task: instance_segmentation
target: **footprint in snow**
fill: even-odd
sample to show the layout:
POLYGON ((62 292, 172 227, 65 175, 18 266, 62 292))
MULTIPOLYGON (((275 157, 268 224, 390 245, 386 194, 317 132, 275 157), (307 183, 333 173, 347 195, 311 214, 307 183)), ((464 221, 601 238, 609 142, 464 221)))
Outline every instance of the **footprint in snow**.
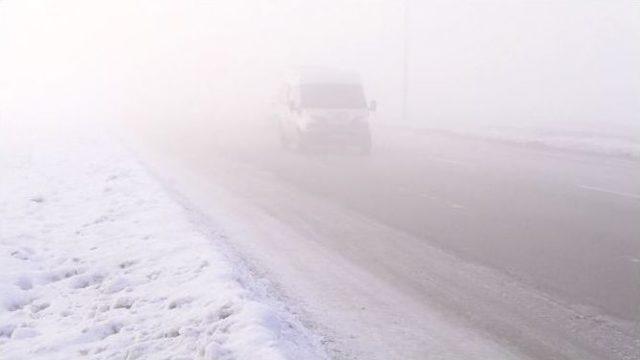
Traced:
POLYGON ((56 282, 61 280, 70 278, 77 275, 82 274, 83 270, 76 268, 62 268, 64 269, 55 270, 48 273, 43 276, 44 281, 48 283, 52 282, 56 282))
POLYGON ((32 313, 37 313, 48 308, 51 305, 47 302, 36 302, 32 303, 30 308, 32 313))
POLYGON ((35 196, 34 196, 29 199, 32 202, 40 204, 44 202, 45 200, 43 196, 39 195, 35 196))
POLYGON ((12 333, 11 338, 14 339, 23 339, 35 337, 40 335, 40 331, 39 333, 36 329, 29 327, 20 327, 15 329, 12 333))
POLYGON ((11 338, 12 335, 17 326, 13 324, 6 324, 4 325, 0 325, 0 338, 11 338))
POLYGON ((113 306, 114 309, 118 309, 122 308, 126 309, 130 309, 133 305, 135 301, 133 298, 129 297, 119 297, 115 302, 113 306))
POLYGON ((168 309, 174 309, 179 308, 192 302, 193 302, 194 298, 190 296, 184 296, 186 297, 182 297, 176 298, 170 301, 168 305, 168 309))
POLYGON ((123 322, 115 321, 112 321, 89 328, 82 329, 82 335, 78 339, 79 342, 90 342, 95 341, 102 340, 108 337, 119 333, 124 326, 123 322))
POLYGON ((111 294, 119 292, 125 289, 131 285, 130 281, 127 279, 123 277, 118 277, 114 279, 113 279, 107 283, 105 285, 102 289, 103 292, 107 294, 111 294))
POLYGON ((24 294, 12 294, 15 296, 9 296, 5 298, 3 303, 4 307, 7 311, 12 312, 20 310, 27 305, 30 304, 33 300, 31 297, 24 294))
POLYGON ((122 262, 118 265, 121 269, 125 269, 130 267, 136 264, 137 264, 138 261, 136 260, 127 260, 122 262))
POLYGON ((71 282, 70 287, 74 289, 79 289, 86 288, 92 285, 100 284, 104 279, 105 275, 101 273, 94 273, 92 274, 80 275, 73 278, 71 282))
POLYGON ((22 247, 13 251, 12 251, 10 255, 15 258, 26 261, 27 260, 31 260, 31 259, 35 252, 34 250, 28 247, 22 247))
POLYGON ((33 288, 33 284, 31 278, 25 275, 20 275, 22 276, 19 276, 15 283, 15 285, 19 287, 20 289, 25 291, 29 290, 33 288))

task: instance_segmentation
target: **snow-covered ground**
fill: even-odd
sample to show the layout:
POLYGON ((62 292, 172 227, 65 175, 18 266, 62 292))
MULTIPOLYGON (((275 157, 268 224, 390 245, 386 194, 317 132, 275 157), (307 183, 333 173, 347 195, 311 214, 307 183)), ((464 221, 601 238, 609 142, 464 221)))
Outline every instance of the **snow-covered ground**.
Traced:
POLYGON ((324 358, 317 336, 309 333, 287 309, 287 305, 270 291, 268 282, 258 279, 226 250, 224 232, 198 222, 126 151, 104 136, 77 136, 72 132, 32 132, 35 128, 5 126, 0 137, 0 314, 0 359, 68 359, 85 357, 95 359, 251 359, 324 358))
POLYGON ((636 160, 640 158, 640 136, 637 128, 625 127, 602 129, 582 130, 578 127, 563 127, 545 125, 535 126, 490 126, 474 125, 439 127, 432 128, 408 125, 403 127, 412 130, 442 131, 450 134, 525 146, 584 153, 594 155, 601 155, 627 158, 636 160))
POLYGON ((638 159, 640 158, 640 140, 634 131, 625 134, 602 131, 582 131, 574 129, 535 127, 498 127, 494 126, 472 131, 457 131, 458 133, 470 135, 486 139, 561 150, 574 151, 597 155, 616 156, 638 159))

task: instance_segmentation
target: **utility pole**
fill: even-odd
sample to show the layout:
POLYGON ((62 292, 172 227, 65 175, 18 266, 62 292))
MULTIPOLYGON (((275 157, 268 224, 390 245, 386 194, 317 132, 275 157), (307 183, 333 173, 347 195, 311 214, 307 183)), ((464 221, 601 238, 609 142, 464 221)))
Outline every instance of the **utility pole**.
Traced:
POLYGON ((407 107, 408 93, 408 58, 409 36, 408 20, 409 20, 409 0, 405 0, 403 3, 403 69, 402 110, 402 120, 405 125, 408 121, 408 111, 407 107))

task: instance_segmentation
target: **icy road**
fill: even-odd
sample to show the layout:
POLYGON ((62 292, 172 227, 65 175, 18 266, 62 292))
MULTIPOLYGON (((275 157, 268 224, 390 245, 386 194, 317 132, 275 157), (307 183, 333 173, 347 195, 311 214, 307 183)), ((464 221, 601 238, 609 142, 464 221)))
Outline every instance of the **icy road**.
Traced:
POLYGON ((635 328, 639 299, 637 259, 640 255, 636 222, 640 215, 640 167, 632 160, 529 148, 432 133, 387 129, 376 133, 376 151, 370 158, 328 151, 309 155, 286 153, 268 140, 259 146, 238 144, 225 148, 215 143, 215 134, 189 134, 189 145, 178 150, 170 142, 151 141, 144 155, 153 170, 186 201, 237 234, 232 244, 257 270, 274 281, 316 330, 326 336, 329 349, 336 358, 381 359, 481 359, 518 358, 551 359, 640 359, 640 342, 635 328))

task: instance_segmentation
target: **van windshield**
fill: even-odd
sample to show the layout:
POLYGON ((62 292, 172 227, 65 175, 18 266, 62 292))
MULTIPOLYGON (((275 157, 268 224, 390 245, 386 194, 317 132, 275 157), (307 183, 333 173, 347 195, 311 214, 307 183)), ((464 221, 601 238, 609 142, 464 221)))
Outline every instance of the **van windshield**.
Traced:
POLYGON ((300 86, 301 107, 306 108, 366 108, 366 103, 363 90, 361 84, 337 84, 328 83, 324 84, 304 84, 300 86))

